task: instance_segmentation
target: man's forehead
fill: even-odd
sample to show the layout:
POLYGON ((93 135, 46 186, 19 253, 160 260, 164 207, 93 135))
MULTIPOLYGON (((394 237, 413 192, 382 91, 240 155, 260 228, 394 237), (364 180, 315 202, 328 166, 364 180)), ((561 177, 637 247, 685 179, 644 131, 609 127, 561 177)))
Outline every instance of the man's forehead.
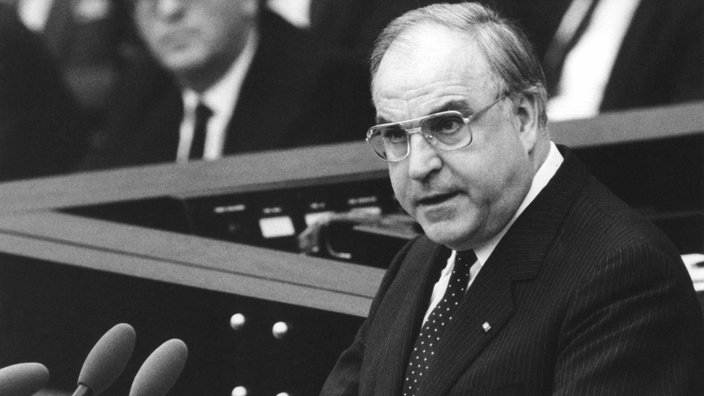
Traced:
POLYGON ((471 78, 473 74, 478 75, 484 75, 489 69, 487 60, 470 35, 443 26, 427 24, 407 30, 403 33, 389 46, 380 63, 372 82, 375 89, 380 82, 384 85, 392 84, 399 85, 407 84, 411 86, 420 83, 431 83, 435 80, 446 79, 471 78))
POLYGON ((426 115, 425 113, 450 101, 466 100, 475 93, 481 97, 481 93, 493 87, 489 65, 484 55, 467 34, 439 26, 429 26, 423 29, 416 29, 403 34, 400 41, 394 43, 385 54, 373 79, 372 92, 374 102, 380 115, 386 117, 386 112, 426 115))
POLYGON ((411 47, 437 47, 441 45, 446 41, 457 40, 461 41, 465 43, 470 43, 474 41, 473 35, 469 33, 447 26, 432 22, 426 22, 409 27, 399 33, 395 40, 390 44, 389 49, 399 46, 402 51, 408 50, 411 47), (439 37, 444 40, 438 41, 439 37))

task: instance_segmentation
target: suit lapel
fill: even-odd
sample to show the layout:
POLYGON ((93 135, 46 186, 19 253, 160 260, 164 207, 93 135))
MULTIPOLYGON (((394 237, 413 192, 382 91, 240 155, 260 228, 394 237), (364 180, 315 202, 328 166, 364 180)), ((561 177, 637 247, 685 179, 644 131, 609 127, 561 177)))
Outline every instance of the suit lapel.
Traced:
MULTIPOLYGON (((600 105, 600 110, 612 109, 616 106, 624 107, 622 104, 635 105, 634 100, 642 101, 642 98, 633 99, 634 93, 629 89, 624 89, 624 82, 635 81, 644 81, 647 77, 648 67, 633 67, 635 59, 641 60, 645 54, 651 60, 661 53, 653 48, 656 44, 651 40, 643 40, 647 37, 651 38, 654 26, 658 29, 659 42, 670 42, 664 39, 669 31, 662 28, 661 22, 653 23, 653 17, 658 15, 659 11, 654 8, 660 3, 647 0, 641 0, 626 31, 623 41, 618 51, 604 91, 603 99, 600 105)), ((666 3, 661 3, 666 7, 666 3)))
POLYGON ((519 281, 531 281, 537 277, 554 238, 567 212, 571 207, 586 180, 586 172, 570 151, 564 151, 565 161, 557 174, 514 223, 485 264, 460 304, 453 320, 443 336, 438 348, 436 361, 431 367, 420 394, 425 395, 447 394, 460 375, 466 372, 471 364, 509 321, 514 311, 514 299, 512 293, 512 283, 519 281))
POLYGON ((183 104, 180 91, 177 88, 168 92, 165 96, 158 104, 155 110, 145 124, 146 132, 143 137, 146 140, 142 143, 144 147, 149 147, 145 151, 150 157, 148 162, 172 162, 176 160, 178 146, 180 135, 180 126, 183 115, 183 104))
POLYGON ((175 161, 178 148, 180 123, 183 116, 183 105, 180 92, 177 86, 173 85, 166 88, 161 96, 152 99, 152 103, 150 107, 145 106, 147 111, 137 112, 138 116, 126 122, 135 122, 138 127, 126 129, 128 133, 123 136, 122 148, 119 152, 119 158, 117 163, 123 165, 128 164, 132 165, 137 164, 171 162, 175 161))
POLYGON ((425 238, 421 238, 413 247, 403 261, 401 270, 386 294, 385 303, 379 307, 375 317, 382 318, 384 326, 380 326, 377 333, 369 336, 376 338, 374 344, 379 347, 370 356, 370 376, 375 382, 365 394, 401 394, 402 386, 409 355, 419 331, 421 323, 427 307, 433 285, 437 280, 440 270, 445 264, 449 251, 434 244, 425 238), (430 259, 433 265, 427 265, 430 259), (394 331, 388 331, 393 327, 394 331))

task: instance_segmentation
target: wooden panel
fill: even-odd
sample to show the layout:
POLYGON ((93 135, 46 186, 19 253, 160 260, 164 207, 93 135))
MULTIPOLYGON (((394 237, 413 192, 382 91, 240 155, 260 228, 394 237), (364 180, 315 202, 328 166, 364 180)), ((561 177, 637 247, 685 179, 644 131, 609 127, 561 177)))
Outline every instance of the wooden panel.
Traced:
POLYGON ((364 142, 360 142, 234 156, 215 161, 197 161, 185 164, 152 165, 148 166, 78 174, 4 183, 0 187, 0 213, 76 206, 132 200, 171 195, 187 197, 209 195, 225 192, 231 193, 268 190, 286 187, 293 187, 385 177, 385 163, 376 159, 364 142))
POLYGON ((695 102, 687 104, 654 108, 648 108, 619 112, 605 113, 593 118, 552 123, 549 127, 552 136, 555 141, 575 148, 601 146, 602 145, 686 136, 704 133, 704 102, 695 102))
POLYGON ((0 251, 12 254, 82 267, 229 293, 359 316, 366 316, 369 306, 383 274, 383 270, 272 250, 124 225, 50 212, 3 217, 0 221, 0 251))
MULTIPOLYGON (((374 156, 360 137, 360 142, 240 155, 210 162, 195 162, 183 165, 171 164, 88 173, 5 183, 0 186, 0 213, 86 205, 171 195, 187 197, 303 186, 386 177, 386 165, 374 156)), ((704 133, 704 101, 691 104, 609 113, 588 119, 552 123, 549 128, 555 141, 576 148, 704 133)))

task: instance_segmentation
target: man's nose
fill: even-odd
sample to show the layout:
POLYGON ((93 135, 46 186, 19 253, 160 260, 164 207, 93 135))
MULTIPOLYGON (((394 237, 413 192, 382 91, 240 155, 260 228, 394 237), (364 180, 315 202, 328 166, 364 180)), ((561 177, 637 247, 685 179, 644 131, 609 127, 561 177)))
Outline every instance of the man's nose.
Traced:
POLYGON ((407 160, 409 161, 408 172, 410 178, 418 180, 422 180, 426 178, 435 171, 441 168, 442 161, 433 145, 424 137, 420 134, 413 134, 409 136, 410 151, 407 160))

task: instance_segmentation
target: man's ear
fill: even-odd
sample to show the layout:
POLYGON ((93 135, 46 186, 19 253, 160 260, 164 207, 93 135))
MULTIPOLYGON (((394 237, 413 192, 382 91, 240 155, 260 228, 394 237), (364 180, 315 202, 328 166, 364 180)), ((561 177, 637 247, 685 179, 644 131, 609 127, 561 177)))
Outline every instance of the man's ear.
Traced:
POLYGON ((518 124, 519 136, 527 152, 531 152, 534 148, 539 138, 541 131, 539 119, 539 108, 536 96, 530 93, 523 93, 518 95, 514 100, 514 109, 518 124))

